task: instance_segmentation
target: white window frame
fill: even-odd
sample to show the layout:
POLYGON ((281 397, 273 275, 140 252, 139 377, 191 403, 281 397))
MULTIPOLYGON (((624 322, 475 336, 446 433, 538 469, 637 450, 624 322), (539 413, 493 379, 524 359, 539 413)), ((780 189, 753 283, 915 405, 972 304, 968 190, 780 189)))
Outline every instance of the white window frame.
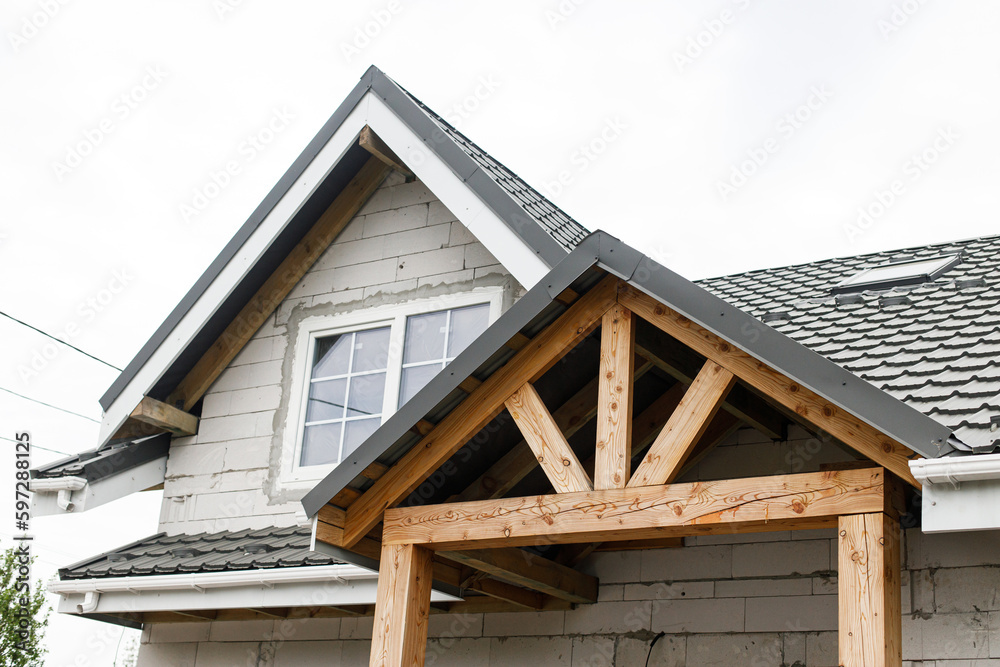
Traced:
POLYGON ((292 351, 292 376, 289 385, 290 394, 285 427, 281 441, 281 480, 284 485, 299 486, 295 483, 318 481, 341 462, 310 466, 299 466, 304 431, 308 392, 311 382, 311 369, 317 338, 390 326, 389 353, 383 402, 382 423, 398 409, 402 364, 403 347, 407 317, 482 304, 489 304, 489 324, 493 323, 502 313, 504 291, 503 287, 484 287, 468 292, 446 295, 377 307, 329 316, 316 316, 303 319, 300 323, 292 351))

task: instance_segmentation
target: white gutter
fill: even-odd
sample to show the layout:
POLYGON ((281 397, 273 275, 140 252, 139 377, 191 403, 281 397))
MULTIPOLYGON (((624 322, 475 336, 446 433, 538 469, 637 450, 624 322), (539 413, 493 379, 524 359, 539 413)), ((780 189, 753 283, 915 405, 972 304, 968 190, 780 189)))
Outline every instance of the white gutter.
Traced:
POLYGON ((74 512, 75 506, 72 500, 73 492, 86 489, 88 484, 86 479, 74 476, 72 477, 38 478, 30 480, 29 489, 34 493, 57 493, 56 505, 65 512, 74 512))
POLYGON ((985 530, 1000 530, 1000 454, 990 454, 915 460, 908 462, 914 477, 922 484, 922 531, 928 533, 985 530))

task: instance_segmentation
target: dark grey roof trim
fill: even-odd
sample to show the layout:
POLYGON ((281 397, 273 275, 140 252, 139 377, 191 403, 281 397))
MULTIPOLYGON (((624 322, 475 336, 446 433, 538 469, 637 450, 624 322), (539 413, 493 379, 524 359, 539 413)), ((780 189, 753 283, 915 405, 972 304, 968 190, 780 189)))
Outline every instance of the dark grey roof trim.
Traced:
POLYGON ((566 256, 567 251, 520 206, 514 196, 499 186, 447 133, 443 132, 412 96, 377 68, 371 65, 351 92, 222 251, 100 399, 101 407, 106 411, 179 322, 290 188, 342 124, 363 96, 370 90, 381 97, 398 117, 414 131, 497 215, 519 237, 551 268, 566 256))
POLYGON ((343 463, 332 471, 301 500, 307 515, 312 516, 338 492, 353 481, 442 400, 545 308, 559 292, 595 265, 619 277, 812 390, 926 457, 937 457, 950 451, 951 430, 778 332, 604 232, 598 231, 589 236, 571 253, 419 393, 389 419, 343 463))
POLYGON ((33 478, 82 477, 92 483, 120 473, 152 460, 167 456, 171 437, 170 433, 162 433, 129 441, 118 442, 101 449, 88 451, 40 467, 31 471, 33 478))

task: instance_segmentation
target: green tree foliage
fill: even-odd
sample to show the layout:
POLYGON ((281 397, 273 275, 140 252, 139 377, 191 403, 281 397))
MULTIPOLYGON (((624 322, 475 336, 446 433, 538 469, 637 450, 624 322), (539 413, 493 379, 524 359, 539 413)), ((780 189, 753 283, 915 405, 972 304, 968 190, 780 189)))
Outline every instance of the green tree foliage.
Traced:
POLYGON ((40 579, 30 586, 29 571, 33 559, 29 560, 26 553, 21 547, 16 546, 5 549, 0 560, 0 665, 7 667, 41 667, 47 650, 43 646, 44 633, 48 624, 50 610, 46 604, 44 588, 40 579))

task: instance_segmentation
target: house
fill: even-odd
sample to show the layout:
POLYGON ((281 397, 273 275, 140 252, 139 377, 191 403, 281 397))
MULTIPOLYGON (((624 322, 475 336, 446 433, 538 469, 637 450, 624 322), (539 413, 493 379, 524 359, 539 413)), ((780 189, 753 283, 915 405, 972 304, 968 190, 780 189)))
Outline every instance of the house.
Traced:
POLYGON ((62 569, 49 589, 61 595, 60 611, 143 629, 140 665, 677 665, 985 665, 1000 662, 1000 374, 996 362, 1000 348, 1000 236, 827 261, 691 283, 604 232, 589 232, 375 68, 371 68, 288 172, 103 397, 102 441, 97 450, 32 471, 36 513, 80 512, 135 492, 163 487, 159 534, 62 569))

